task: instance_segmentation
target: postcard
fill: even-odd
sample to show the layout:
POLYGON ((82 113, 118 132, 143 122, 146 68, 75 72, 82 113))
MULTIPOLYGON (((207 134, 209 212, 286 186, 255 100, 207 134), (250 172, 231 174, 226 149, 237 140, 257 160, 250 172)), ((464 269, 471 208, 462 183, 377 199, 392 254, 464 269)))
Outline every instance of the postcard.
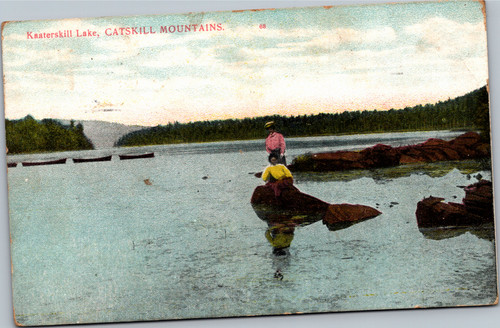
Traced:
POLYGON ((206 12, 177 14, 3 22, 2 27, 2 54, 14 322, 21 326, 38 326, 361 311, 496 305, 498 301, 485 2, 469 0, 206 12))

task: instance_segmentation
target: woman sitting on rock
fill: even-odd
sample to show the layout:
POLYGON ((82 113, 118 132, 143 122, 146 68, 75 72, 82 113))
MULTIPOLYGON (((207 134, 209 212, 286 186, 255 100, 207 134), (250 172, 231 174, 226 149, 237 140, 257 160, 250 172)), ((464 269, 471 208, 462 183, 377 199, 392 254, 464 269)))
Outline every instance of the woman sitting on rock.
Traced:
POLYGON ((268 158, 270 163, 271 164, 267 167, 262 175, 262 179, 267 182, 265 185, 273 189, 275 196, 278 197, 281 195, 282 190, 287 189, 293 185, 293 177, 291 173, 287 167, 283 165, 278 163, 279 159, 275 153, 271 153, 268 158))

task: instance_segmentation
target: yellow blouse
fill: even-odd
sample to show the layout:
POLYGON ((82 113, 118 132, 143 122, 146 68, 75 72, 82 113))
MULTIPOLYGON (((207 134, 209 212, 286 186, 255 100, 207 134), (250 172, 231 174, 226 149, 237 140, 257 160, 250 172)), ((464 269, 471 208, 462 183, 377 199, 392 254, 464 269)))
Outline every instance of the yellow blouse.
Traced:
POLYGON ((285 166, 281 164, 277 164, 275 165, 271 165, 267 167, 262 175, 262 180, 267 181, 271 175, 274 179, 279 180, 286 178, 293 178, 293 177, 291 173, 286 166, 285 166))

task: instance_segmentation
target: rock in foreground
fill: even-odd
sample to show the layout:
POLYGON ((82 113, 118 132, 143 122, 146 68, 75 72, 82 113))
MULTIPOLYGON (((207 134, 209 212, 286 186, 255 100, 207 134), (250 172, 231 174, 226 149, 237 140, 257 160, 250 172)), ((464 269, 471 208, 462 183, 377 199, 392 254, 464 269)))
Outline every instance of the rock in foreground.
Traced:
POLYGON ((324 218, 323 223, 331 230, 338 230, 346 228, 352 225, 375 217, 381 214, 381 212, 371 207, 363 205, 343 204, 333 204, 329 206, 324 218))
POLYGON ((288 223, 295 226, 310 224, 322 220, 328 208, 329 204, 319 199, 301 192, 296 188, 292 186, 283 191, 279 198, 275 197, 274 192, 270 187, 263 185, 255 188, 251 200, 252 207, 259 218, 267 222, 270 226, 277 224, 288 223))
POLYGON ((342 204, 330 204, 307 194, 300 192, 297 188, 293 187, 283 191, 280 197, 276 198, 272 189, 264 185, 265 186, 259 186, 255 189, 251 199, 252 207, 259 218, 265 221, 271 226, 279 224, 285 224, 289 226, 301 226, 313 223, 322 220, 325 225, 331 230, 338 230, 346 228, 358 222, 373 218, 381 214, 378 210, 364 205, 342 204))

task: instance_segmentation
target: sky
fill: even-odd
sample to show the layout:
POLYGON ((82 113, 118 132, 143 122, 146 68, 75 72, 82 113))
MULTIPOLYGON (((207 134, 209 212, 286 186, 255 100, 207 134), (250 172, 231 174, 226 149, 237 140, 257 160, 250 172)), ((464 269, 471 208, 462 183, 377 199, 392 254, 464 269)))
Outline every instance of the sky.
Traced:
POLYGON ((475 1, 444 1, 399 4, 297 8, 255 11, 200 13, 186 14, 11 22, 5 24, 2 32, 5 114, 7 119, 18 119, 30 114, 37 119, 45 118, 106 121, 134 125, 154 126, 171 123, 275 115, 296 115, 342 112, 348 110, 379 110, 396 109, 445 100, 465 94, 487 84, 488 72, 486 31, 482 4, 475 1), (37 38, 51 33, 64 35, 66 31, 66 37, 37 38), (97 36, 80 36, 84 33, 95 32, 97 36))

